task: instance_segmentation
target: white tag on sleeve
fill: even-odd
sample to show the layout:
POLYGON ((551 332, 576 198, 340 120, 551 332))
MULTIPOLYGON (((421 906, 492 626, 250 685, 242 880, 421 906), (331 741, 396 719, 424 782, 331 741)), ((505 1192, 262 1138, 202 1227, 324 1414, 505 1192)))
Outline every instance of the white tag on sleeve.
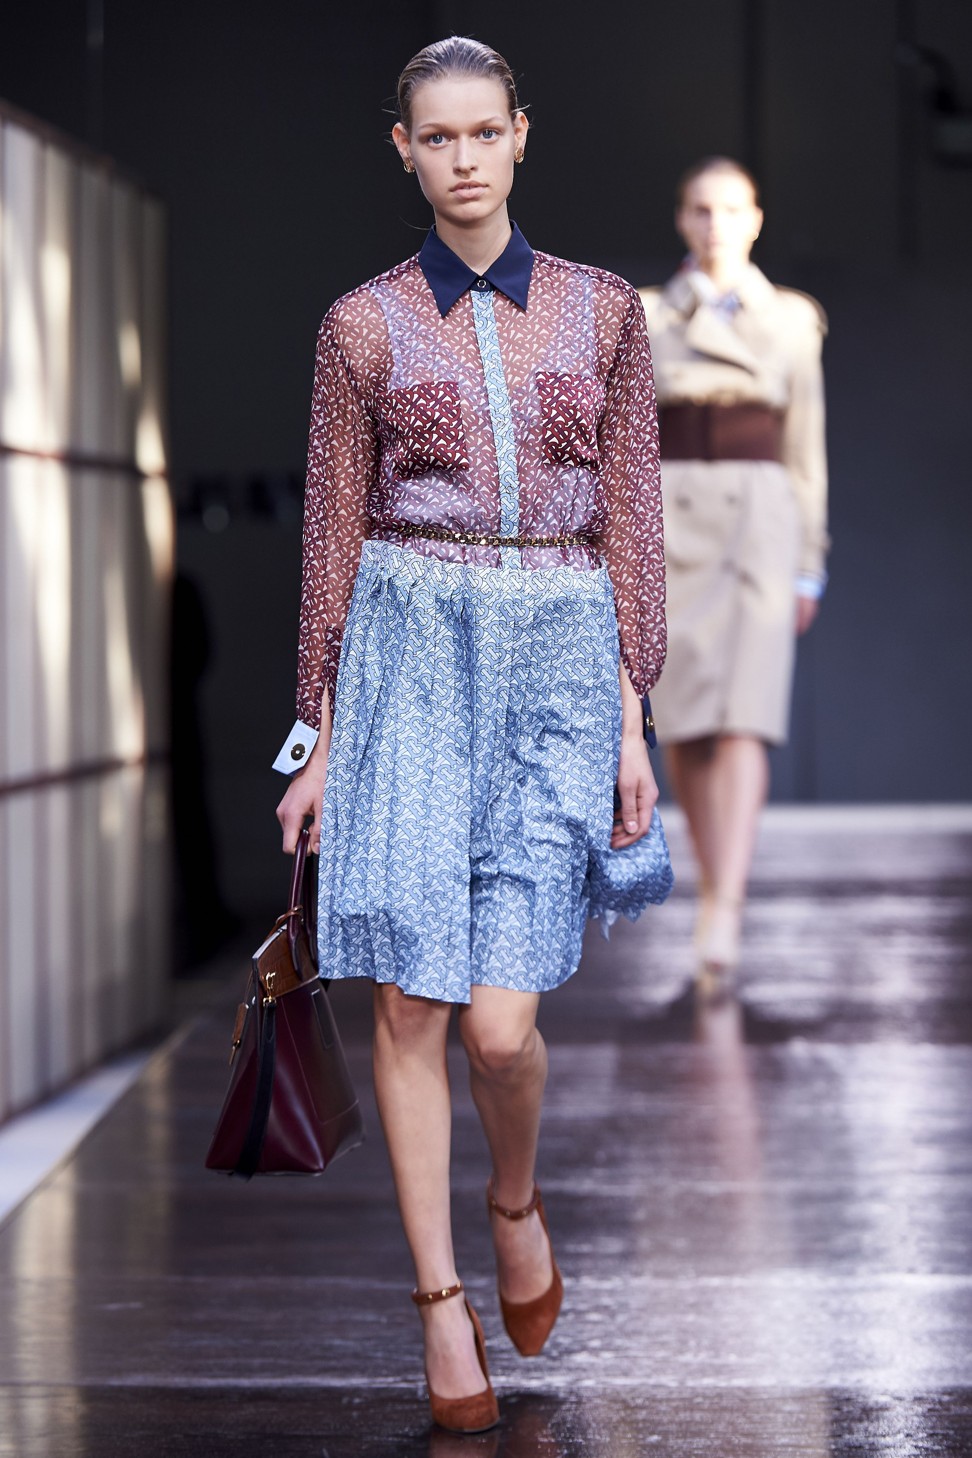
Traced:
POLYGON ((290 776, 305 765, 319 737, 320 732, 297 720, 273 763, 273 769, 290 776))

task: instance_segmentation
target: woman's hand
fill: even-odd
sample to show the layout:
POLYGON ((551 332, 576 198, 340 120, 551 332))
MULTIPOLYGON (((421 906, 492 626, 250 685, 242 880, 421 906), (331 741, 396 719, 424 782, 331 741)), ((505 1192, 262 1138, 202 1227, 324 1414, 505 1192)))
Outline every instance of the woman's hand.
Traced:
POLYGON ((621 849, 633 844, 647 833, 659 792, 652 770, 644 737, 643 706, 622 662, 619 669, 622 710, 622 728, 617 785, 620 807, 616 810, 611 842, 611 849, 621 849))
POLYGON ((647 833, 659 792, 652 770, 640 723, 637 733, 622 734, 617 783, 620 807, 616 812, 611 840, 611 849, 621 849, 633 844, 647 833))
POLYGON ((820 604, 819 599, 798 594, 796 605, 796 632, 798 636, 806 632, 813 624, 818 614, 820 604))
POLYGON ((291 855, 295 851, 299 834, 308 815, 313 816, 310 838, 310 850, 315 854, 319 853, 320 841, 322 801, 326 776, 328 744, 322 745, 323 735, 318 741, 305 767, 294 776, 276 810, 276 816, 283 830, 283 852, 291 855))

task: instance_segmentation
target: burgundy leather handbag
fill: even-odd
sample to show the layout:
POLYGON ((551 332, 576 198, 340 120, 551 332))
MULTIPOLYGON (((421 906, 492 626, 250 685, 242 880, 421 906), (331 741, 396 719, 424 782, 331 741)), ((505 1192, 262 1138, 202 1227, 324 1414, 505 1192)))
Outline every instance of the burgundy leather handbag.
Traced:
POLYGON ((319 1174, 339 1155, 364 1140, 363 1122, 328 997, 326 983, 318 976, 316 926, 316 878, 308 853, 309 831, 303 829, 294 855, 289 906, 252 958, 252 970, 234 1028, 230 1080, 205 1163, 211 1169, 250 1178, 255 1174, 288 1173, 319 1174))

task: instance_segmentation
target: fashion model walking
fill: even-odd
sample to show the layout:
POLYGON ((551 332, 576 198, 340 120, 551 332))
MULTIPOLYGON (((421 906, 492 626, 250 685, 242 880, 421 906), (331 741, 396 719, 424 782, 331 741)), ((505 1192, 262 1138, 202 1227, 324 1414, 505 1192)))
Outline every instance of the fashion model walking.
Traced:
POLYGON ((401 73, 393 143, 433 209, 434 225, 418 254, 337 301, 322 322, 317 357, 306 494, 297 723, 276 764, 298 771, 277 810, 289 851, 307 814, 320 852, 320 955, 327 977, 368 976, 375 984, 374 1080, 406 1237, 414 1260, 432 1414, 445 1428, 475 1432, 497 1420, 479 1325, 456 1272, 450 1217, 450 1100, 445 1039, 454 1008, 492 1161, 488 1205, 504 1325, 524 1356, 540 1351, 558 1315, 562 1288, 534 1175, 547 1052, 535 1025, 539 997, 575 971, 590 903, 591 858, 639 843, 649 830, 657 793, 644 743, 642 700, 664 661, 664 575, 654 399, 644 312, 636 291, 613 275, 535 252, 508 217, 507 199, 529 135, 508 64, 485 45, 455 37, 423 49, 401 73))
POLYGON ((653 348, 659 407, 668 584, 669 659, 652 703, 673 791, 686 813, 699 869, 700 903, 696 934, 700 983, 716 990, 739 960, 742 915, 758 822, 769 784, 767 745, 783 743, 787 734, 795 638, 813 623, 826 580, 826 467, 821 347, 827 324, 820 306, 805 294, 774 286, 749 259, 763 222, 756 181, 738 162, 716 156, 698 163, 683 177, 677 193, 676 225, 690 252, 682 268, 663 288, 642 290, 653 348))

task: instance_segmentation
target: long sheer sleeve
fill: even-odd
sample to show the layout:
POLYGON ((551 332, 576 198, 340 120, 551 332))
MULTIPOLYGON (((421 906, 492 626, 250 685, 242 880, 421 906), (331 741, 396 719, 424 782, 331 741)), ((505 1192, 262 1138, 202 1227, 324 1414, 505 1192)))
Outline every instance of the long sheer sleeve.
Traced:
POLYGON ((367 502, 374 478, 378 449, 376 430, 351 363, 352 346, 360 342, 361 319, 349 318, 349 310, 338 305, 326 316, 319 332, 312 405, 304 511, 302 588, 300 613, 297 718, 312 729, 320 728, 322 697, 326 688, 333 711, 341 644, 367 521, 367 502))
POLYGON ((664 549, 656 404, 644 307, 633 288, 621 296, 626 305, 617 338, 614 360, 607 383, 606 402, 599 432, 602 482, 608 503, 608 522, 603 546, 615 596, 622 658, 636 691, 642 697, 655 685, 664 663, 666 646, 664 549))

